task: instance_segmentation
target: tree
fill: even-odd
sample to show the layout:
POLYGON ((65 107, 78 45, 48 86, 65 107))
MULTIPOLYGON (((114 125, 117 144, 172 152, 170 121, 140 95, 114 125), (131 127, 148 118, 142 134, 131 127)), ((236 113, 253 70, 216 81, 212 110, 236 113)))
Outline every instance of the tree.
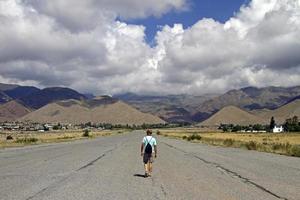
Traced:
POLYGON ((294 118, 290 118, 286 119, 286 121, 283 127, 284 127, 284 130, 288 132, 299 132, 300 130, 300 124, 298 120, 298 117, 296 116, 292 117, 294 118))
POLYGON ((265 130, 265 126, 264 128, 261 124, 256 124, 254 125, 253 126, 253 130, 258 131, 260 131, 265 130))
POLYGON ((239 125, 237 125, 232 128, 232 132, 237 132, 242 130, 242 127, 239 125))
POLYGON ((270 130, 272 131, 274 128, 276 124, 275 121, 274 117, 272 115, 270 122, 270 130))
POLYGON ((292 124, 294 125, 298 125, 298 117, 296 116, 295 115, 292 119, 292 124))

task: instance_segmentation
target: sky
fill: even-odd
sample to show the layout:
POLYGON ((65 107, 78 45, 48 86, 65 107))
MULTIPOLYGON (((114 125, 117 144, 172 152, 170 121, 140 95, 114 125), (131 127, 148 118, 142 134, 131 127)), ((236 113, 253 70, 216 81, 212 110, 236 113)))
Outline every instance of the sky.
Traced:
MULTIPOLYGON (((155 36, 158 30, 162 27, 166 25, 172 26, 175 24, 181 23, 185 29, 190 27, 198 21, 203 18, 212 18, 217 21, 224 23, 225 22, 235 15, 243 5, 247 5, 249 2, 249 0, 235 0, 230 2, 226 1, 214 0, 197 0, 192 1, 188 1, 186 4, 186 8, 180 11, 174 10, 169 11, 171 12, 166 13, 161 17, 154 16, 150 16, 146 18, 124 20, 124 22, 136 24, 145 26, 146 30, 145 29, 146 39, 147 43, 154 46, 156 42, 155 40, 155 36)), ((121 21, 123 19, 118 19, 121 21)))
POLYGON ((75 89, 82 93, 107 94, 117 94, 129 92, 141 94, 188 94, 199 95, 209 93, 218 93, 249 86, 261 87, 272 86, 291 86, 300 85, 300 0, 234 0, 230 1, 208 0, 87 0, 0 0, 0 82, 43 87, 61 86, 75 89))

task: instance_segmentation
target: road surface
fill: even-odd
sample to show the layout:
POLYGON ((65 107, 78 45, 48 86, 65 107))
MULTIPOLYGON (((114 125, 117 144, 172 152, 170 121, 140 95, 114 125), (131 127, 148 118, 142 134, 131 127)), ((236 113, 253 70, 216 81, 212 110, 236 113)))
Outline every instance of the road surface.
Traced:
POLYGON ((149 178, 143 178, 144 171, 140 155, 140 144, 144 132, 138 131, 131 133, 65 143, 43 145, 1 150, 0 155, 0 200, 64 200, 103 199, 107 200, 114 199, 173 199, 232 200, 236 199, 247 200, 274 200, 279 199, 300 200, 300 159, 298 158, 284 156, 232 148, 221 148, 161 137, 158 137, 159 157, 155 160, 153 176, 149 178))

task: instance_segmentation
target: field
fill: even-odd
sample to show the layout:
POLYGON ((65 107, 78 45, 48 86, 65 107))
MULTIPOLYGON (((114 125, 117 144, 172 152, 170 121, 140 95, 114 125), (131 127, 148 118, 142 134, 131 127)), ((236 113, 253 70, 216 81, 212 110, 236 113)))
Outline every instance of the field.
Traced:
POLYGON ((211 132, 204 131, 196 128, 189 128, 187 129, 171 129, 159 130, 159 134, 163 136, 174 138, 187 140, 193 142, 198 142, 212 145, 229 147, 244 148, 250 150, 255 150, 260 151, 300 157, 300 133, 283 133, 279 134, 267 133, 233 133, 211 132))
POLYGON ((32 145, 46 143, 53 143, 70 141, 82 139, 91 138, 102 136, 106 136, 111 135, 124 133, 128 131, 128 130, 123 129, 121 130, 98 130, 86 132, 83 130, 67 130, 47 132, 15 132, 17 131, 4 132, 0 133, 0 148, 15 147, 19 147, 28 145, 32 145), (7 138, 11 136, 10 140, 7 138))

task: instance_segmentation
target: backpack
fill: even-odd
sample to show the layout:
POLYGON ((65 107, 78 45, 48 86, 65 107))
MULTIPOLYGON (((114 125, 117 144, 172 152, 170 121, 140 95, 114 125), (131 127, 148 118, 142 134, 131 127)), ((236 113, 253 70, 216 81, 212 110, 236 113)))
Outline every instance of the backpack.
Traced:
POLYGON ((145 153, 150 154, 152 154, 152 147, 150 143, 151 139, 153 138, 151 137, 150 141, 149 140, 148 142, 146 137, 147 144, 145 148, 145 153))

